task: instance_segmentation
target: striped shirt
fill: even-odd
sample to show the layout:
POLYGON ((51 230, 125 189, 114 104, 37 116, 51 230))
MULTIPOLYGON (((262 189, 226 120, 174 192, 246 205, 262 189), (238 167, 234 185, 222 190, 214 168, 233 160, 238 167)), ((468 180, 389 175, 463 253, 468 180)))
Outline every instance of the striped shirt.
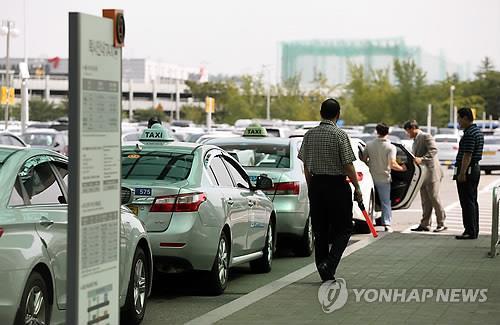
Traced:
POLYGON ((471 164, 475 164, 479 162, 482 158, 483 149, 484 141, 484 137, 480 130, 476 124, 472 124, 465 130, 462 138, 459 143, 459 148, 456 160, 457 165, 460 164, 464 156, 464 153, 472 153, 471 164))
POLYGON ((308 131, 305 135, 298 156, 299 159, 303 161, 305 165, 312 174, 329 175, 345 175, 344 166, 356 160, 356 158, 351 147, 350 141, 346 133, 342 130, 334 123, 328 120, 323 120, 320 125, 308 131))

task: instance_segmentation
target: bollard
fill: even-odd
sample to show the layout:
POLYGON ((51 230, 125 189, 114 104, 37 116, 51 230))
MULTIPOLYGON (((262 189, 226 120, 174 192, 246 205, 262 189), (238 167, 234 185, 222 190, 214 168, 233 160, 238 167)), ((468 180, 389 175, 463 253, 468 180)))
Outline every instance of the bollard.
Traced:
POLYGON ((500 198, 499 194, 500 190, 500 186, 498 186, 493 188, 492 195, 492 219, 491 242, 491 249, 489 253, 489 257, 493 258, 498 255, 497 248, 499 245, 499 236, 498 232, 499 220, 499 208, 500 198))

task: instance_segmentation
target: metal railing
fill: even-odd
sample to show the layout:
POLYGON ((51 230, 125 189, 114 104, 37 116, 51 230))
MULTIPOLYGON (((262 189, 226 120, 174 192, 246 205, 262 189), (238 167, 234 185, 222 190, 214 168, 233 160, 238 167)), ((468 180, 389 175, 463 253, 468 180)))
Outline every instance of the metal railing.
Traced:
POLYGON ((491 243, 491 249, 488 255, 492 258, 498 255, 498 246, 500 245, 498 228, 499 226, 499 216, 500 194, 500 186, 493 187, 492 196, 492 220, 491 243))

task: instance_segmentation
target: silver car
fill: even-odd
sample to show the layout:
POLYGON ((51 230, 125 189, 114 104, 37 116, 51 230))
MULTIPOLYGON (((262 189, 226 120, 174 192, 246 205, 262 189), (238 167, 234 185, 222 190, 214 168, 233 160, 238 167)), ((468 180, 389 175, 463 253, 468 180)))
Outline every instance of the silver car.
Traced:
MULTIPOLYGON (((66 292, 67 240, 67 189, 68 169, 66 157, 53 151, 41 149, 0 146, 0 183, 2 187, 0 194, 0 271, 0 324, 37 324, 64 323, 67 300, 66 292)), ((120 257, 120 275, 119 304, 122 309, 122 320, 130 324, 140 323, 145 313, 146 299, 150 292, 152 277, 152 255, 146 232, 141 222, 126 208, 121 209, 120 257)))
POLYGON ((274 186, 271 190, 264 191, 273 202, 277 217, 277 230, 280 246, 285 239, 286 245, 292 247, 298 256, 310 256, 313 250, 313 236, 309 213, 309 204, 307 186, 303 170, 303 164, 297 157, 302 138, 281 138, 269 136, 242 136, 235 138, 224 138, 209 140, 207 144, 215 145, 223 149, 233 156, 246 170, 253 182, 259 175, 264 173, 273 180, 274 186), (289 245, 290 240, 293 242, 289 245))
POLYGON ((152 244, 155 268, 160 271, 169 273, 196 270, 206 271, 207 278, 206 285, 211 293, 220 294, 226 289, 228 277, 228 270, 231 266, 247 262, 256 272, 270 272, 274 249, 276 216, 271 202, 261 190, 272 186, 271 179, 262 176, 263 183, 253 187, 241 165, 225 152, 217 147, 190 143, 173 142, 171 138, 161 138, 167 131, 158 126, 144 131, 142 144, 122 147, 122 181, 125 186, 134 189, 136 198, 129 206, 145 224, 152 244), (147 136, 151 137, 153 144, 143 139, 147 136))

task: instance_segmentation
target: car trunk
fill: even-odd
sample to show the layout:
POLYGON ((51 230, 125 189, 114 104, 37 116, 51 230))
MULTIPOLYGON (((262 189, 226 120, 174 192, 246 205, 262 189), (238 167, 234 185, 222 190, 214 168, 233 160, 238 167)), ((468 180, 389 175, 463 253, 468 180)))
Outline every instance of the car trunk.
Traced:
POLYGON ((280 186, 276 184, 281 184, 285 183, 294 182, 288 173, 291 170, 287 168, 281 168, 273 169, 272 171, 268 170, 264 170, 257 168, 248 168, 247 166, 246 170, 253 184, 255 185, 255 182, 258 176, 262 174, 266 174, 270 178, 272 179, 273 183, 273 188, 268 190, 264 191, 270 200, 271 199, 273 201, 276 195, 276 190, 280 186))
POLYGON ((142 182, 139 180, 122 180, 122 186, 131 188, 134 195, 134 201, 127 206, 144 222, 147 232, 161 232, 167 229, 171 220, 173 212, 152 212, 150 211, 157 198, 161 197, 178 195, 182 187, 183 187, 188 183, 185 181, 170 183, 157 181, 157 182, 146 181, 142 182))

